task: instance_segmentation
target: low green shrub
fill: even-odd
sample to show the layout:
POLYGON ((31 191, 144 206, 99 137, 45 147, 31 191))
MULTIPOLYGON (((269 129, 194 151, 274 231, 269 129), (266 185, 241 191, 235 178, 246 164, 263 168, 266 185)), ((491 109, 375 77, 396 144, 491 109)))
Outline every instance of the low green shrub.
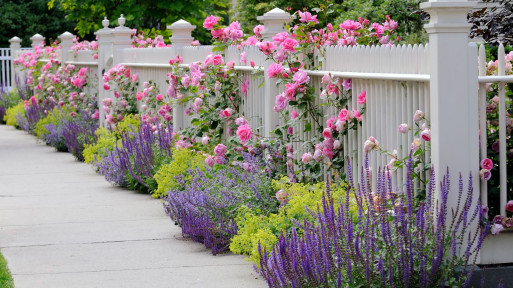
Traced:
POLYGON ((7 125, 13 126, 17 128, 19 128, 16 117, 17 115, 21 115, 18 117, 22 117, 25 118, 25 111, 24 104, 21 100, 18 104, 7 109, 6 114, 6 116, 4 116, 4 121, 5 121, 7 125))
POLYGON ((168 191, 182 188, 177 181, 176 176, 183 175, 187 184, 191 179, 191 175, 188 170, 194 170, 198 168, 203 169, 205 166, 205 156, 202 155, 191 149, 173 149, 171 162, 162 166, 154 176, 158 186, 152 197, 158 198, 162 196, 166 196, 168 191))
MULTIPOLYGON (((322 210, 322 198, 326 190, 326 184, 322 182, 315 184, 289 183, 286 177, 278 181, 274 180, 273 185, 274 189, 279 191, 276 198, 282 199, 283 204, 280 208, 277 214, 272 213, 267 215, 244 206, 237 211, 236 220, 238 231, 237 235, 231 239, 230 249, 233 253, 249 255, 249 260, 258 265, 260 259, 258 249, 258 242, 264 248, 270 251, 282 233, 287 234, 291 232, 293 227, 296 227, 295 223, 301 223, 305 220, 313 222, 314 218, 311 211, 317 211, 317 207, 322 210)), ((337 185, 332 185, 330 188, 335 204, 345 201, 347 185, 344 183, 337 185)), ((353 195, 350 195, 350 211, 356 214, 357 208, 353 195)))

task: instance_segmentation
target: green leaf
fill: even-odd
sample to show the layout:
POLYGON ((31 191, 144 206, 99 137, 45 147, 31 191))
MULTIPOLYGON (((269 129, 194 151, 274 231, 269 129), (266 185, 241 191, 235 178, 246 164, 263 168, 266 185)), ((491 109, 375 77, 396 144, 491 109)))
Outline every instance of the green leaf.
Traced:
POLYGON ((310 122, 309 122, 305 123, 305 125, 304 132, 308 132, 311 131, 311 126, 312 126, 310 122))

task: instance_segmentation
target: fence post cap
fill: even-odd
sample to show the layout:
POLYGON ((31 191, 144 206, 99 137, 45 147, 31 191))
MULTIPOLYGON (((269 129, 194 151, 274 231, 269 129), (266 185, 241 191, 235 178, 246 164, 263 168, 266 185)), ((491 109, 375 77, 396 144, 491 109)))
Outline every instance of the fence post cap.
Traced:
POLYGON ((73 39, 75 36, 69 32, 67 31, 58 36, 58 38, 62 40, 66 40, 73 39))
MULTIPOLYGON (((125 19, 122 13, 118 19, 118 24, 120 25, 115 28, 114 29, 115 32, 120 31, 133 33, 131 29, 125 26, 124 26, 126 22, 126 17, 125 19)), ((105 19, 101 22, 105 21, 105 19)))
POLYGON ((172 30, 177 28, 182 30, 186 30, 184 28, 190 29, 191 31, 195 29, 196 27, 196 26, 183 19, 179 19, 181 20, 176 21, 170 25, 167 26, 167 29, 172 30))
POLYGON ((288 20, 288 21, 292 20, 292 19, 291 15, 287 12, 277 7, 263 14, 263 16, 258 16, 257 19, 260 20, 274 19, 275 20, 288 20))
POLYGON ((34 41, 37 40, 44 40, 45 38, 45 37, 37 33, 31 37, 30 36, 30 40, 34 41))
POLYGON ((110 22, 106 16, 105 16, 103 20, 102 21, 102 25, 104 28, 108 28, 108 27, 110 23, 110 22))
POLYGON ((17 43, 21 43, 21 41, 22 41, 19 37, 16 36, 12 37, 12 38, 8 40, 11 44, 17 43))

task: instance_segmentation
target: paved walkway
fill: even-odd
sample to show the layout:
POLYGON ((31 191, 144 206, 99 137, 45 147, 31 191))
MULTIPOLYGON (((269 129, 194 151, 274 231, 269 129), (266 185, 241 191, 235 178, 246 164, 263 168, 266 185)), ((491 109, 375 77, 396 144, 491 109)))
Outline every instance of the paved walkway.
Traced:
POLYGON ((265 283, 253 270, 252 266, 240 256, 229 254, 213 256, 202 245, 183 238, 180 231, 165 214, 159 200, 152 199, 149 195, 126 190, 110 185, 88 165, 75 161, 71 154, 54 152, 53 148, 37 143, 34 137, 8 126, 0 125, 0 248, 6 259, 13 275, 16 288, 57 288, 98 287, 105 288, 216 287, 266 287, 265 283))

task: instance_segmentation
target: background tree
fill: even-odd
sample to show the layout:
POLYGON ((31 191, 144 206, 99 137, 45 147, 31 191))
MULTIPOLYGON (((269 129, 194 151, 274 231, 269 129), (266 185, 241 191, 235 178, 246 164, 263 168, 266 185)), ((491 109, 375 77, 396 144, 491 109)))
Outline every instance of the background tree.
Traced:
POLYGON ((117 25, 117 20, 122 13, 127 21, 126 26, 152 32, 148 29, 154 28, 153 32, 167 36, 166 26, 180 19, 183 19, 198 27, 193 33, 194 38, 204 43, 210 43, 210 33, 201 27, 205 17, 211 14, 215 14, 222 17, 226 24, 230 0, 190 0, 186 1, 168 0, 83 0, 79 1, 71 0, 51 0, 47 3, 50 10, 62 10, 66 14, 66 18, 76 24, 75 30, 78 35, 87 39, 92 39, 94 31, 102 28, 101 23, 105 15, 112 23, 117 25))
POLYGON ((319 11, 319 20, 321 26, 328 23, 337 24, 349 19, 357 21, 359 17, 370 19, 368 21, 381 23, 385 21, 385 16, 389 15, 400 24, 397 32, 407 43, 424 43, 428 41, 423 28, 425 20, 425 16, 418 12, 420 2, 425 2, 425 0, 274 0, 263 2, 256 0, 238 0, 233 12, 235 19, 239 20, 243 25, 244 31, 249 32, 255 25, 262 24, 257 21, 257 17, 276 7, 295 13, 299 10, 319 11))
POLYGON ((72 32, 74 27, 73 23, 65 19, 65 15, 62 11, 55 9, 48 11, 47 4, 47 0, 2 0, 0 7, 0 28, 0 47, 9 47, 8 40, 14 36, 19 36, 22 40, 22 47, 28 47, 31 43, 29 38, 35 34, 38 33, 46 37, 47 42, 56 39, 56 37, 66 31, 72 32))

